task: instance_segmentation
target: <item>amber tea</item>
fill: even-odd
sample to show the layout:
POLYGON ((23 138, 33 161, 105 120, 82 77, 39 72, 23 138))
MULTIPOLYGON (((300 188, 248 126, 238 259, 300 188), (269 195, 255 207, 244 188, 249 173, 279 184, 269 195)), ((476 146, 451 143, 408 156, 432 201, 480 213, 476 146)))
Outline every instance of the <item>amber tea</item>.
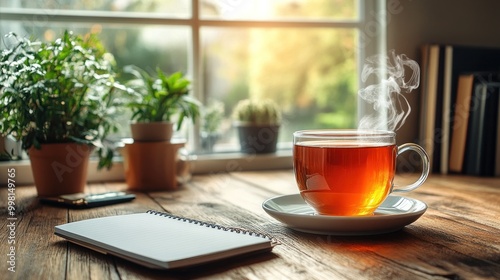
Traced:
POLYGON ((364 215, 371 214, 383 201, 390 191, 395 171, 396 145, 385 145, 377 146, 373 145, 361 146, 357 144, 331 144, 308 142, 306 145, 294 145, 294 164, 297 183, 301 194, 307 202, 321 214, 350 215, 364 215))
MULTIPOLYGON (((427 156, 421 147, 415 144, 407 144, 397 147, 395 143, 395 134, 391 132, 373 132, 350 130, 314 130, 310 131, 301 131, 294 133, 294 169, 296 180, 300 193, 304 200, 320 214, 324 215, 347 216, 372 215, 376 209, 385 199, 393 189, 397 155, 407 150, 413 150, 420 154, 424 162, 428 162, 427 156)), ((421 185, 428 175, 428 166, 424 166, 421 178, 413 184, 393 191, 410 191, 421 185)))

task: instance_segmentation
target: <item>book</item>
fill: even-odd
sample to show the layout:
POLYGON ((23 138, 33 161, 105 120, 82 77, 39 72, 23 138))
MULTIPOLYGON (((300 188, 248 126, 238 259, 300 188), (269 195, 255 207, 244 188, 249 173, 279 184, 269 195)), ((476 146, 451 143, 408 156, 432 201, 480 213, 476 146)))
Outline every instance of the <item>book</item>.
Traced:
POLYGON ((245 230, 225 227, 219 225, 150 210, 144 213, 131 214, 89 219, 55 226, 55 234, 69 241, 102 253, 114 255, 133 262, 155 269, 172 269, 195 265, 245 254, 267 251, 271 251, 276 242, 269 236, 245 230))
POLYGON ((449 164, 449 171, 451 172, 462 173, 466 143, 468 124, 470 107, 470 103, 472 95, 474 78, 474 74, 464 74, 459 76, 458 82, 456 103, 454 107, 453 125, 451 138, 449 164))
POLYGON ((482 144, 484 121, 484 113, 486 105, 487 93, 487 87, 484 83, 474 84, 473 94, 471 99, 470 114, 468 128, 466 147, 466 151, 464 157, 464 165, 463 169, 465 174, 470 175, 480 175, 481 169, 480 160, 481 162, 482 144))
POLYGON ((441 171, 441 160, 443 133, 443 115, 442 113, 444 98, 443 92, 444 88, 444 83, 445 61, 445 49, 440 46, 436 46, 439 50, 437 70, 436 83, 436 88, 434 94, 435 104, 434 125, 431 127, 433 128, 432 137, 428 139, 431 140, 432 138, 432 153, 431 172, 437 173, 441 171))
POLYGON ((451 139, 450 141, 451 113, 451 84, 452 72, 453 60, 452 62, 453 54, 453 50, 452 46, 444 46, 444 63, 443 80, 444 78, 443 86, 442 119, 441 126, 442 128, 440 156, 440 168, 439 170, 441 174, 448 174, 449 170, 449 158, 451 139))
POLYGON ((494 176, 500 176, 500 99, 499 97, 499 102, 497 105, 498 111, 497 120, 497 124, 496 133, 497 131, 496 139, 495 158, 495 169, 494 176))
POLYGON ((498 113, 499 109, 498 106, 500 98, 500 83, 488 83, 487 86, 487 91, 489 95, 487 98, 484 115, 483 139, 482 146, 483 144, 481 163, 481 169, 480 176, 495 176, 495 160, 496 148, 498 140, 497 135, 497 129, 498 113))
POLYGON ((466 145, 464 160, 463 173, 468 175, 483 176, 494 176, 495 147, 497 122, 499 90, 500 83, 491 82, 482 80, 474 84, 474 90, 471 99, 466 145))
POLYGON ((422 107, 420 117, 421 126, 420 133, 420 144, 428 154, 432 171, 434 168, 434 142, 436 117, 438 81, 439 56, 440 54, 439 45, 424 45, 422 51, 423 63, 424 67, 422 70, 423 79, 422 84, 423 87, 421 95, 421 101, 422 107))

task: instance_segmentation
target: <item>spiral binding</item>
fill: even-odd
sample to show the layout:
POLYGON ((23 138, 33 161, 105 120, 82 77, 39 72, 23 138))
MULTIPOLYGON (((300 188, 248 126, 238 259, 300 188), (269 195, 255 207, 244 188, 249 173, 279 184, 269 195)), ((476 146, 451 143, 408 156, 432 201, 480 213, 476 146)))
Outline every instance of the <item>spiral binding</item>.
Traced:
POLYGON ((232 227, 227 227, 223 226, 213 223, 206 222, 198 220, 174 215, 169 213, 161 212, 153 210, 148 210, 146 213, 160 216, 173 219, 198 225, 216 229, 226 231, 233 232, 241 234, 246 234, 252 236, 266 238, 270 240, 272 245, 280 244, 280 242, 274 238, 268 235, 248 230, 240 228, 232 227))

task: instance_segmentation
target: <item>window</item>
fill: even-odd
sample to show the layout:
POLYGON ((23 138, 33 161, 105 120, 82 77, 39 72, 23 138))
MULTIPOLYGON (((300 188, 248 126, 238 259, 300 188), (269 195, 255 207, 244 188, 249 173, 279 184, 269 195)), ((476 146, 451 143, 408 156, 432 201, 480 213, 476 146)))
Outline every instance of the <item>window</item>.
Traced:
MULTIPOLYGON (((384 34, 383 25, 379 19, 380 11, 384 9, 385 1, 347 0, 257 0, 253 1, 233 0, 118 0, 92 1, 60 0, 35 1, 20 0, 0 0, 0 30, 2 35, 11 31, 43 40, 49 40, 69 29, 77 33, 97 32, 110 52, 114 54, 119 66, 134 64, 153 71, 157 66, 166 72, 183 71, 193 80, 193 94, 207 106, 219 103, 224 107, 224 118, 219 127, 221 135, 210 154, 200 141, 200 127, 191 128, 184 133, 189 139, 190 152, 198 155, 198 159, 221 160, 238 152, 237 136, 231 120, 232 109, 238 101, 246 97, 261 98, 271 98, 278 101, 283 110, 284 123, 280 132, 280 153, 289 157, 293 131, 308 128, 351 128, 356 126, 358 110, 363 110, 357 99, 359 65, 367 54, 383 51, 384 34)), ((123 129, 117 137, 129 137, 127 119, 118 120, 123 123, 123 129)))

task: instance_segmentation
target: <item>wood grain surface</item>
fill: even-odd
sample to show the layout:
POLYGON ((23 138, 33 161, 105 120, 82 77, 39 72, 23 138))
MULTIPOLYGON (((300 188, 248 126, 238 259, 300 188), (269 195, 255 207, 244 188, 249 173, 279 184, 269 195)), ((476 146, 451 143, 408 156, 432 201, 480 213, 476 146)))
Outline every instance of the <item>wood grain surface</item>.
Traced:
MULTIPOLYGON (((425 214, 417 221, 394 233, 357 237, 310 234, 296 231, 288 228, 265 213, 261 206, 263 201, 276 195, 297 193, 292 169, 262 172, 221 173, 194 176, 191 181, 175 191, 146 193, 136 192, 136 199, 131 202, 83 210, 70 209, 39 204, 34 186, 15 186, 15 272, 8 271, 9 235, 8 188, 0 188, 1 234, 0 242, 2 267, 1 279, 258 279, 500 279, 500 178, 488 178, 432 175, 422 187, 405 195, 424 201, 429 207, 425 214), (171 271, 152 270, 112 256, 106 255, 69 243, 53 234, 55 225, 91 218, 131 213, 144 212, 150 209, 168 212, 177 215, 233 227, 244 228, 270 235, 282 242, 269 253, 240 257, 204 265, 171 271)), ((117 190, 127 190, 124 182, 106 183, 87 185, 87 192, 92 193, 117 190)), ((401 184, 415 180, 413 175, 398 175, 396 183, 401 184)))

